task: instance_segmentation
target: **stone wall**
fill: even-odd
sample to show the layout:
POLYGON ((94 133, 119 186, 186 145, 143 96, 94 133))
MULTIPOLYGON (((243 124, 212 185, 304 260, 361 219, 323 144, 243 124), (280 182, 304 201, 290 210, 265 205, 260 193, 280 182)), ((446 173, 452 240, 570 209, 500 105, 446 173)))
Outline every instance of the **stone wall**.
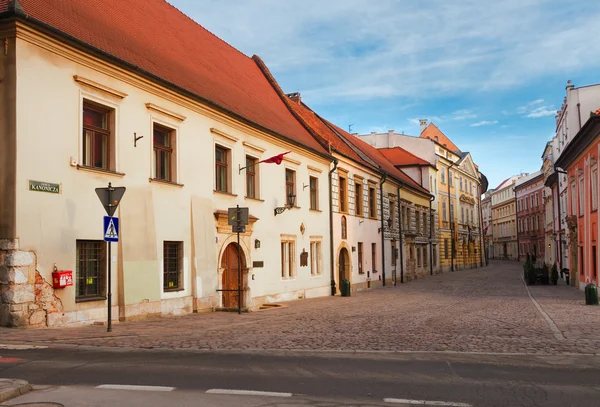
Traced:
POLYGON ((45 281, 36 268, 37 263, 35 253, 19 250, 19 244, 18 239, 0 239, 0 326, 15 327, 47 327, 61 325, 63 315, 61 302, 55 295, 51 284, 45 281))

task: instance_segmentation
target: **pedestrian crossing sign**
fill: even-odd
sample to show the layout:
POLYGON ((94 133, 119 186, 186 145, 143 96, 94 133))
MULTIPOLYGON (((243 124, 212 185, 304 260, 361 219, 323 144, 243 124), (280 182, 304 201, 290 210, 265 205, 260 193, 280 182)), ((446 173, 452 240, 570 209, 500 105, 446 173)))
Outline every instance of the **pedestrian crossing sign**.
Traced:
POLYGON ((115 217, 105 216, 104 219, 104 241, 109 242, 118 242, 119 230, 119 219, 115 217))

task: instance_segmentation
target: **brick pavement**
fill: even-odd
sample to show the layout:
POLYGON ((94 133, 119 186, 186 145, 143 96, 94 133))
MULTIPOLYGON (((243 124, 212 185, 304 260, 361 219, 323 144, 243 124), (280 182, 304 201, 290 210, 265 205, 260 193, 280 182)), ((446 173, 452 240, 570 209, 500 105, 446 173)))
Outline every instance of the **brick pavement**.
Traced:
POLYGON ((518 263, 497 261, 484 268, 430 276, 395 287, 381 288, 347 297, 330 297, 286 303, 287 307, 247 314, 227 313, 209 313, 114 324, 111 334, 102 326, 54 329, 0 329, 0 343, 54 343, 117 347, 219 350, 263 350, 386 351, 441 351, 544 354, 600 353, 600 332, 597 328, 600 318, 600 307, 584 306, 584 293, 559 282, 559 286, 531 286, 531 293, 561 331, 563 338, 557 339, 530 299, 521 278, 522 268, 518 263))

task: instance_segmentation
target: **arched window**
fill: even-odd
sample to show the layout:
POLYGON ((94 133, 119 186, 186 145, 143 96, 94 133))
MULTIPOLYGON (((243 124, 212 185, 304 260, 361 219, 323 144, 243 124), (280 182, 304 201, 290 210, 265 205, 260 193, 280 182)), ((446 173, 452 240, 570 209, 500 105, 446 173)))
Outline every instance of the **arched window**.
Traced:
POLYGON ((341 229, 342 239, 347 239, 347 221, 345 216, 342 216, 341 223, 341 229))

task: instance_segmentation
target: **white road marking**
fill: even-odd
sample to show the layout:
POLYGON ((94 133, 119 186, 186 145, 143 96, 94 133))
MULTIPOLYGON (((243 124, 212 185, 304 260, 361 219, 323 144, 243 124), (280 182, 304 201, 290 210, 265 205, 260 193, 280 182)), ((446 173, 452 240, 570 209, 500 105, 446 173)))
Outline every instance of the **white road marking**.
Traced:
POLYGON ((403 404, 415 405, 434 406, 460 407, 472 407, 472 404, 462 403, 450 402, 438 401, 416 400, 403 399, 389 398, 384 398, 384 402, 390 403, 403 404))
POLYGON ((127 385, 107 384, 103 384, 105 385, 100 385, 95 388, 103 389, 126 390, 154 391, 161 391, 165 392, 169 391, 173 391, 176 387, 155 386, 133 385, 127 385))
POLYGON ((276 397, 292 397, 293 393, 275 392, 258 391, 248 390, 244 390, 222 389, 211 389, 206 391, 206 393, 211 394, 217 394, 240 395, 265 396, 276 397))

